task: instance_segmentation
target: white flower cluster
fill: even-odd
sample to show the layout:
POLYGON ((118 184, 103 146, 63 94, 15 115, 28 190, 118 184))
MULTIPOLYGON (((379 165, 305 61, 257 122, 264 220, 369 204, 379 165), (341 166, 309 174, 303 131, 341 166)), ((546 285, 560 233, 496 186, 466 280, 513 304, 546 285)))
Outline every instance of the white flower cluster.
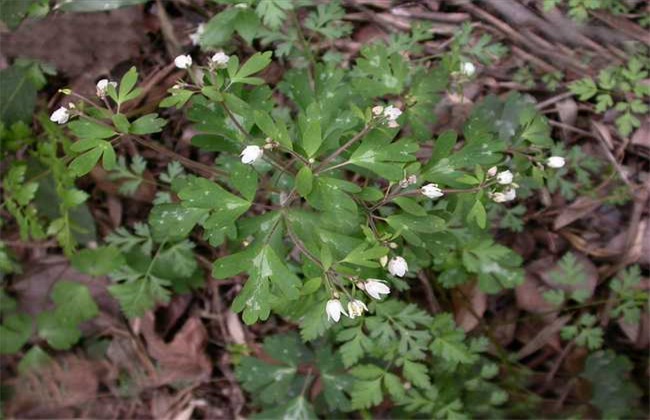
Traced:
POLYGON ((513 182, 514 178, 514 174, 509 170, 501 171, 499 172, 497 167, 493 166, 488 170, 486 174, 488 178, 495 178, 498 185, 505 186, 501 191, 495 190, 488 192, 488 197, 497 203, 502 203, 514 200, 516 197, 516 188, 519 186, 513 182))
MULTIPOLYGON (((343 314, 352 319, 363 315, 364 311, 369 311, 366 305, 363 301, 356 299, 350 299, 347 305, 347 312, 339 299, 333 298, 327 302, 325 310, 329 321, 339 322, 342 313, 343 314)), ((368 279, 364 282, 358 284, 358 287, 366 292, 371 297, 378 300, 384 296, 390 294, 390 289, 383 281, 375 279, 368 279)))
POLYGON ((388 123, 388 127, 395 128, 399 127, 399 123, 396 120, 401 116, 402 112, 399 108, 390 105, 386 107, 380 106, 379 105, 372 108, 372 113, 377 117, 385 117, 388 123))

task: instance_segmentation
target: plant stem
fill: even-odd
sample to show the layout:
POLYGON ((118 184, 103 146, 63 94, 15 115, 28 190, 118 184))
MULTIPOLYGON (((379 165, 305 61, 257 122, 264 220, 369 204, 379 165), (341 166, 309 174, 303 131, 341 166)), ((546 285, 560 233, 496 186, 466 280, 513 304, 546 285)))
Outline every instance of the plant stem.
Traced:
POLYGON ((348 148, 355 143, 364 137, 370 130, 373 126, 366 124, 362 130, 349 140, 345 144, 341 146, 323 160, 318 166, 315 170, 315 175, 325 171, 324 167, 329 163, 335 159, 348 148))

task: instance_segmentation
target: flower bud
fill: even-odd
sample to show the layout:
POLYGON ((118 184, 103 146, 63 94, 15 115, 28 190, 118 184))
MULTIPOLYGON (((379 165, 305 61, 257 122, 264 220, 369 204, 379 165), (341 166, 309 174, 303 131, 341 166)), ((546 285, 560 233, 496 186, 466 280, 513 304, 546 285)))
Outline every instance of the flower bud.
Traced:
POLYGON ((460 72, 465 76, 470 77, 474 75, 476 71, 476 68, 474 64, 470 62, 462 62, 460 68, 460 72))
POLYGON ((385 267, 388 262, 388 257, 389 256, 385 255, 381 257, 379 261, 382 267, 385 267))

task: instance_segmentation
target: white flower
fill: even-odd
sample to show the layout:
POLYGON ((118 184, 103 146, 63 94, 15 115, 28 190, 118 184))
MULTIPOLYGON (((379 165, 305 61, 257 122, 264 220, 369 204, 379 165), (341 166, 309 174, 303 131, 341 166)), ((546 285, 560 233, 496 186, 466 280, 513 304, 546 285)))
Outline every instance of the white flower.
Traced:
POLYGON ((190 40, 191 40, 193 45, 198 45, 200 40, 201 35, 205 32, 204 31, 205 26, 202 22, 202 24, 199 24, 195 32, 189 35, 190 40))
POLYGON ((502 192, 492 192, 487 194, 494 202, 498 203, 502 203, 514 200, 516 197, 516 192, 515 188, 510 187, 502 192))
POLYGON ((332 320, 337 323, 340 319, 341 312, 342 313, 347 316, 347 314, 344 309, 342 303, 337 299, 332 299, 327 302, 326 306, 326 310, 328 321, 332 320))
POLYGON ((549 167, 557 169, 562 168, 565 164, 565 158, 561 156, 552 156, 548 158, 546 162, 549 167))
POLYGON ((111 81, 107 79, 102 79, 97 82, 96 87, 96 93, 98 97, 103 98, 106 96, 108 85, 113 86, 115 89, 117 86, 117 82, 111 81))
POLYGON ((64 124, 69 120, 70 114, 69 110, 68 109, 64 107, 60 107, 52 113, 50 117, 50 121, 55 122, 59 124, 64 124))
POLYGON ((396 121, 392 120, 388 122, 388 127, 391 128, 397 128, 399 127, 399 123, 396 121))
POLYGON ((444 194, 437 184, 431 183, 430 184, 424 185, 421 189, 421 193, 427 197, 431 199, 436 199, 442 197, 444 194))
POLYGON ((347 306, 350 318, 354 318, 362 315, 364 311, 368 311, 367 307, 362 301, 358 300, 353 300, 349 302, 347 306))
POLYGON ((495 176, 497 174, 497 170, 498 170, 496 166, 492 166, 494 167, 489 168, 486 174, 487 176, 487 177, 491 178, 495 176))
POLYGON ((403 112, 399 109, 391 105, 387 107, 386 107, 383 111, 384 116, 390 121, 395 121, 402 113, 403 112))
POLYGON ((474 75, 476 70, 475 66, 473 63, 469 62, 463 62, 462 64, 461 62, 460 70, 461 74, 466 75, 464 76, 470 77, 474 75))
POLYGON ((386 295, 390 294, 390 289, 385 283, 380 280, 374 279, 368 279, 363 285, 365 290, 368 295, 375 299, 380 300, 383 296, 381 295, 386 295))
POLYGON ((389 261, 388 266, 388 270, 393 276, 402 277, 405 275, 408 270, 408 265, 405 259, 400 256, 396 256, 389 261))
POLYGON ((506 201, 505 194, 500 192, 491 192, 487 194, 494 202, 498 203, 502 203, 506 201))
POLYGON ((513 179, 513 175, 511 171, 507 170, 505 171, 499 172, 496 176, 497 181, 499 184, 506 185, 512 183, 513 179))
POLYGON ((175 66, 181 69, 186 69, 192 66, 192 59, 190 55, 178 55, 174 60, 175 66))
POLYGON ((216 53, 211 57, 211 62, 217 66, 218 67, 222 67, 220 68, 226 67, 230 59, 230 57, 222 51, 220 51, 216 53))
POLYGON ((515 199, 516 197, 516 192, 515 188, 511 188, 511 187, 507 189, 504 192, 505 201, 511 201, 515 199))
POLYGON ((382 114, 384 110, 384 107, 379 105, 372 108, 372 113, 376 116, 378 116, 382 114))
POLYGON ((263 149, 258 146, 254 145, 250 145, 245 148, 240 154, 241 158, 241 162, 245 164, 252 164, 263 155, 263 149))

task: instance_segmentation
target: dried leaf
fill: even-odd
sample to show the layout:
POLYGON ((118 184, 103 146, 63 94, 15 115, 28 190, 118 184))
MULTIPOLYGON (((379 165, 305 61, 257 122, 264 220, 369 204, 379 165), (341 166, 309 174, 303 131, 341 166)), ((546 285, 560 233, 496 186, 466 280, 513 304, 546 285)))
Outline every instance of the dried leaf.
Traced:
POLYGON ((601 201, 585 196, 581 196, 568 206, 563 208, 555 219, 553 227, 554 230, 558 230, 580 219, 593 213, 602 203, 601 201))
POLYGON ((171 342, 167 343, 155 333, 155 322, 153 313, 149 312, 142 319, 142 333, 145 339, 150 356, 159 362, 160 370, 156 381, 158 385, 166 384, 178 381, 201 381, 209 378, 213 366, 205 353, 205 348, 207 341, 207 332, 199 318, 193 317, 188 319, 180 331, 176 334, 171 342))
POLYGON ((478 284, 475 282, 471 284, 465 284, 459 287, 458 290, 454 290, 452 297, 453 302, 455 319, 458 326, 468 332, 474 329, 478 324, 487 307, 487 295, 478 289, 478 284))

